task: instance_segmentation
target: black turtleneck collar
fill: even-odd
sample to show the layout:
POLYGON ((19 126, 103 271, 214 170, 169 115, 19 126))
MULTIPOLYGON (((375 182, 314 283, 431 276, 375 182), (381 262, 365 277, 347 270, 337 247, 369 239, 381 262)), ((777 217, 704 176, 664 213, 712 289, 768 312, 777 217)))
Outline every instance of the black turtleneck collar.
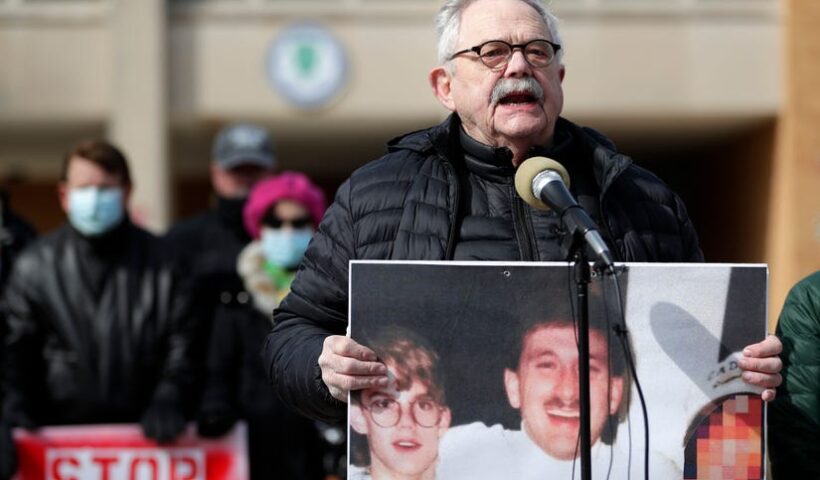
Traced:
MULTIPOLYGON (((466 133, 463 128, 459 128, 459 138, 461 146, 465 154, 465 163, 470 171, 485 178, 498 181, 515 175, 516 168, 512 163, 513 153, 508 147, 493 147, 477 141, 466 133)), ((562 163, 572 158, 571 150, 574 142, 571 133, 565 128, 558 128, 562 124, 556 125, 553 146, 533 146, 526 157, 545 156, 554 159, 562 163)))
POLYGON ((474 173, 486 178, 493 179, 498 179, 513 176, 515 172, 515 168, 512 163, 513 153, 508 147, 494 147, 480 142, 472 137, 464 131, 463 127, 459 127, 459 138, 461 146, 465 154, 465 161, 468 169, 474 173))
POLYGON ((76 230, 68 221, 71 232, 77 240, 81 251, 86 254, 102 258, 110 258, 117 255, 124 249, 128 242, 128 231, 131 224, 130 220, 126 214, 121 222, 112 229, 99 235, 88 236, 76 230))
POLYGON ((69 223, 69 230, 74 240, 79 280, 89 292, 93 298, 99 299, 109 277, 109 273, 125 258, 130 243, 131 223, 126 214, 122 221, 111 230, 100 235, 87 236, 78 231, 69 223))
POLYGON ((216 213, 220 221, 230 229, 238 238, 250 240, 244 226, 243 217, 243 211, 247 198, 228 198, 217 196, 216 213))

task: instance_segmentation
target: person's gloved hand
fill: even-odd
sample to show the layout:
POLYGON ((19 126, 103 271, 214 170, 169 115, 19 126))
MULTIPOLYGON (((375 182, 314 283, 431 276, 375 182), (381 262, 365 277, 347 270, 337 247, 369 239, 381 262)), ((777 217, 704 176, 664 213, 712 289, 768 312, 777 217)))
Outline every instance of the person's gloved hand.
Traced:
POLYGON ((238 416, 233 408, 225 404, 213 404, 202 407, 197 417, 198 434, 203 437, 221 437, 229 431, 237 421, 238 416))
POLYGON ((17 470, 17 454, 12 434, 12 426, 4 421, 0 423, 0 480, 10 480, 17 470))
POLYGON ((151 403, 143 414, 140 421, 143 432, 146 437, 154 440, 161 444, 169 443, 176 439, 185 427, 186 421, 179 393, 176 388, 166 387, 158 390, 151 403))
POLYGON ((7 397, 3 411, 0 412, 0 480, 9 480, 16 473, 18 466, 17 452, 13 438, 13 427, 19 427, 29 430, 33 430, 37 428, 37 424, 28 413, 25 409, 21 407, 21 402, 15 401, 7 397))

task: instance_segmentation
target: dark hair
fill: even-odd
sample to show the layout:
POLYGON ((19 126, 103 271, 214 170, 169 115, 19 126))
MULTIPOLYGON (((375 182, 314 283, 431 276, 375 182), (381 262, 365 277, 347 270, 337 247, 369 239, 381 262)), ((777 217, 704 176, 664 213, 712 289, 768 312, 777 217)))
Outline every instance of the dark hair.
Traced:
MULTIPOLYGON (((589 323, 590 331, 598 331, 603 337, 607 345, 609 373, 613 377, 623 378, 623 394, 618 411, 609 417, 601 436, 602 441, 607 444, 614 442, 617 431, 617 424, 625 418, 629 408, 631 388, 631 378, 628 374, 625 352, 619 338, 619 331, 622 331, 622 320, 619 315, 614 291, 609 295, 604 295, 600 281, 590 282, 588 291, 589 323)), ((541 295, 534 295, 519 304, 514 313, 516 317, 510 319, 511 327, 508 331, 504 364, 506 368, 514 371, 518 370, 525 339, 536 329, 551 325, 576 327, 575 294, 548 298, 541 295)), ((623 340, 628 343, 627 337, 623 340)))
POLYGON ((69 165, 73 158, 78 157, 89 161, 98 166, 106 172, 110 174, 117 175, 124 186, 131 186, 131 176, 126 158, 122 152, 115 146, 105 141, 99 140, 83 140, 78 143, 64 155, 60 178, 61 181, 66 181, 69 165))
MULTIPOLYGON (((528 301, 521 302, 515 310, 516 318, 510 320, 511 327, 508 331, 506 344, 505 367, 514 370, 518 369, 525 339, 529 333, 538 328, 550 325, 562 325, 575 326, 575 315, 574 295, 545 298, 536 295, 528 301)), ((626 371, 626 363, 623 350, 619 344, 615 329, 621 320, 617 316, 615 306, 608 306, 600 288, 600 282, 594 282, 589 285, 589 329, 599 331, 607 341, 610 371, 613 376, 623 376, 626 371)))

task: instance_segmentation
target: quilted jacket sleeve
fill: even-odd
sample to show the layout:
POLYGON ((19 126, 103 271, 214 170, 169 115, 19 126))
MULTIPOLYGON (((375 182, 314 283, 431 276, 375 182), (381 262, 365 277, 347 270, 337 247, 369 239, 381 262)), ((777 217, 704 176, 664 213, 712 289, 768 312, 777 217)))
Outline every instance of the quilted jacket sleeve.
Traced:
POLYGON ((782 372, 783 381, 769 410, 769 444, 773 475, 775 479, 820 478, 820 444, 817 440, 820 436, 820 272, 816 272, 796 285, 789 293, 779 319, 777 333, 783 343, 784 348, 781 357, 784 364, 782 372))
POLYGON ((682 200, 675 193, 676 214, 680 227, 680 232, 682 253, 680 261, 689 262, 704 262, 704 256, 699 244, 697 233, 682 200))
POLYGON ((264 355, 269 377, 283 402, 293 409, 309 417, 325 421, 340 421, 346 412, 345 404, 332 397, 322 380, 318 360, 325 338, 330 335, 345 335, 347 325, 348 293, 348 261, 354 258, 354 231, 349 199, 351 189, 349 180, 341 186, 308 249, 288 295, 274 314, 275 325, 266 342, 264 355))

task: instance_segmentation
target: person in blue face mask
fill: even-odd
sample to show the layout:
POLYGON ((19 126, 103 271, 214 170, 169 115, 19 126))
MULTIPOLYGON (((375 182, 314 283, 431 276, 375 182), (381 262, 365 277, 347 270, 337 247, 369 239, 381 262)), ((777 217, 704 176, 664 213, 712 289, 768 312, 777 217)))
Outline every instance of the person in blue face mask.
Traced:
POLYGON ((243 211, 246 230, 254 240, 240 255, 238 265, 239 272, 244 281, 247 291, 251 292, 255 302, 266 312, 270 312, 288 292, 296 270, 302 259, 315 230, 324 213, 326 205, 323 192, 303 174, 295 172, 284 172, 278 176, 262 182, 253 190, 243 211))
POLYGON ((279 402, 277 394, 271 390, 259 355, 265 338, 272 328, 272 311, 286 294, 326 206, 324 193, 304 173, 284 172, 276 176, 259 182, 252 190, 243 211, 244 225, 252 241, 239 255, 237 270, 250 297, 231 304, 222 304, 215 310, 208 354, 206 385, 198 419, 199 433, 204 436, 219 436, 228 431, 239 418, 247 422, 251 479, 322 479, 321 464, 322 449, 317 430, 311 421, 292 412, 279 402))
POLYGON ((164 241, 131 222, 126 210, 133 185, 124 153, 105 141, 81 141, 65 155, 57 195, 68 222, 36 240, 16 259, 2 299, 7 330, 3 371, 7 388, 0 415, 0 478, 6 478, 14 471, 16 458, 7 433, 13 427, 33 428, 43 425, 124 423, 140 423, 145 436, 163 443, 172 442, 183 429, 189 412, 183 410, 191 390, 192 366, 190 356, 191 337, 188 290, 181 287, 179 273, 164 241))

